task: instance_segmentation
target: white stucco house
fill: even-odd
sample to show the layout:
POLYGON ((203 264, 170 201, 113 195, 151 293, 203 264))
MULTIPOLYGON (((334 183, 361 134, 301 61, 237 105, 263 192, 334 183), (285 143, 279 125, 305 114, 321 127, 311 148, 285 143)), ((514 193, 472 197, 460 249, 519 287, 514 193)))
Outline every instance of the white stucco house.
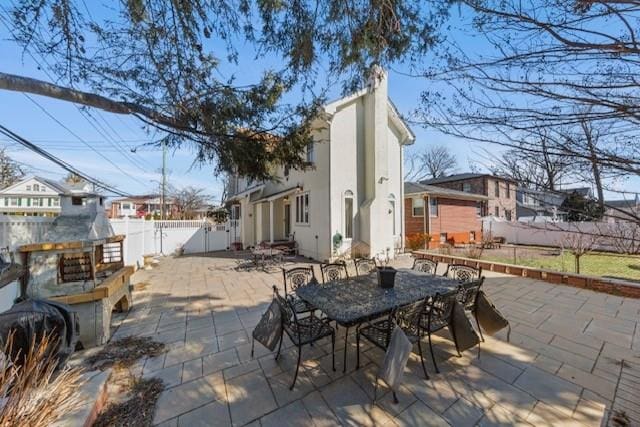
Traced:
POLYGON ((280 167, 275 174, 277 179, 266 182, 252 182, 240 176, 230 176, 227 185, 227 201, 231 206, 232 218, 240 223, 239 240, 245 248, 263 242, 276 243, 283 240, 296 240, 300 254, 319 260, 328 260, 340 255, 375 255, 388 251, 392 257, 395 250, 402 247, 404 242, 403 211, 403 147, 414 142, 414 136, 388 97, 386 73, 380 70, 365 89, 324 106, 314 124, 313 142, 307 149, 307 157, 310 167, 304 170, 290 170, 280 167))
POLYGON ((0 214, 5 215, 32 216, 57 216, 60 212, 60 195, 64 193, 66 189, 62 184, 37 176, 29 176, 7 187, 0 190, 0 214))

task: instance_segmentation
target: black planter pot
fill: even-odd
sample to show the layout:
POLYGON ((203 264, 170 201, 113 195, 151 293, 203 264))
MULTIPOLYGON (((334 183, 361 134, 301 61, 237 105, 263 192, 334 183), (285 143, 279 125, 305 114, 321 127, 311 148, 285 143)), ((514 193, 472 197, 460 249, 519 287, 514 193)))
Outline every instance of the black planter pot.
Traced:
POLYGON ((386 289, 393 288, 395 284, 395 277, 397 270, 392 267, 377 267, 377 274, 379 286, 386 289))

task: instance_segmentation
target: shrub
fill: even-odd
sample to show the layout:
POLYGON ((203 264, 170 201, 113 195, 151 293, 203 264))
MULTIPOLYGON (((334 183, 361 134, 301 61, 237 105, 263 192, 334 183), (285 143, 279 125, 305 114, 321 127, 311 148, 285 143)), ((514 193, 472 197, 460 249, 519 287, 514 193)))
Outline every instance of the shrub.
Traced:
POLYGON ((465 249, 464 256, 467 258, 476 259, 480 259, 482 255, 483 251, 483 250, 482 246, 476 245, 470 245, 465 249))
POLYGON ((425 248, 425 244, 431 241, 431 236, 427 234, 423 233, 415 233, 406 237, 406 247, 413 251, 425 248))
POLYGON ((446 255, 452 255, 453 253, 453 245, 450 244, 445 242, 446 243, 441 243, 439 250, 440 253, 446 255))

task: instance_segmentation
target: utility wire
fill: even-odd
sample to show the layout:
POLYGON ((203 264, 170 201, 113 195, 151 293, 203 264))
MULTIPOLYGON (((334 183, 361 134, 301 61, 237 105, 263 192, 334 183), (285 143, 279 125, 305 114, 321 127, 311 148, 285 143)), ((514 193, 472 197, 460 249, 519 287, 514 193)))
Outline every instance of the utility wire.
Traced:
POLYGON ((117 195, 128 197, 131 195, 121 191, 114 187, 99 180, 89 176, 74 167, 70 164, 64 161, 13 132, 4 126, 0 124, 0 133, 20 144, 28 148, 32 151, 55 163, 65 170, 75 175, 76 175, 98 187, 117 195))

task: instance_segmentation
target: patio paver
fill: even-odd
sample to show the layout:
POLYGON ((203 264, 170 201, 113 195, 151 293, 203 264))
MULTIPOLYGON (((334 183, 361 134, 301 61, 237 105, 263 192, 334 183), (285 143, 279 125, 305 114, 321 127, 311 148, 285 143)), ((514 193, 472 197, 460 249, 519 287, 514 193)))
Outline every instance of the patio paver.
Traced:
MULTIPOLYGON (((166 425, 308 425, 320 426, 347 425, 545 425, 553 424, 589 426, 599 425, 612 409, 625 412, 634 422, 640 422, 640 408, 634 398, 640 393, 640 301, 522 278, 488 273, 484 291, 512 323, 511 343, 503 332, 483 342, 480 360, 474 348, 458 359, 447 332, 433 338, 441 374, 436 374, 429 359, 427 366, 431 379, 424 380, 417 356, 412 354, 399 395, 401 403, 394 404, 386 386, 379 384, 377 402, 373 404, 373 381, 385 353, 366 345, 362 347, 361 370, 355 371, 355 336, 350 337, 347 374, 342 374, 342 357, 336 357, 336 373, 331 370, 330 340, 303 349, 303 361, 295 390, 289 391, 297 354, 286 339, 281 358, 275 362, 273 354, 257 343, 253 360, 251 356, 251 331, 272 298, 272 284, 282 287, 280 271, 235 271, 236 260, 228 254, 218 253, 206 256, 166 257, 154 269, 136 271, 132 281, 150 284, 134 294, 134 306, 120 325, 114 336, 145 335, 168 344, 167 354, 144 361, 141 375, 163 377, 167 387, 158 401, 154 423, 166 425)), ((340 328, 336 348, 342 352, 344 328, 340 328)), ((410 266, 409 257, 395 261, 396 266, 410 266)))

